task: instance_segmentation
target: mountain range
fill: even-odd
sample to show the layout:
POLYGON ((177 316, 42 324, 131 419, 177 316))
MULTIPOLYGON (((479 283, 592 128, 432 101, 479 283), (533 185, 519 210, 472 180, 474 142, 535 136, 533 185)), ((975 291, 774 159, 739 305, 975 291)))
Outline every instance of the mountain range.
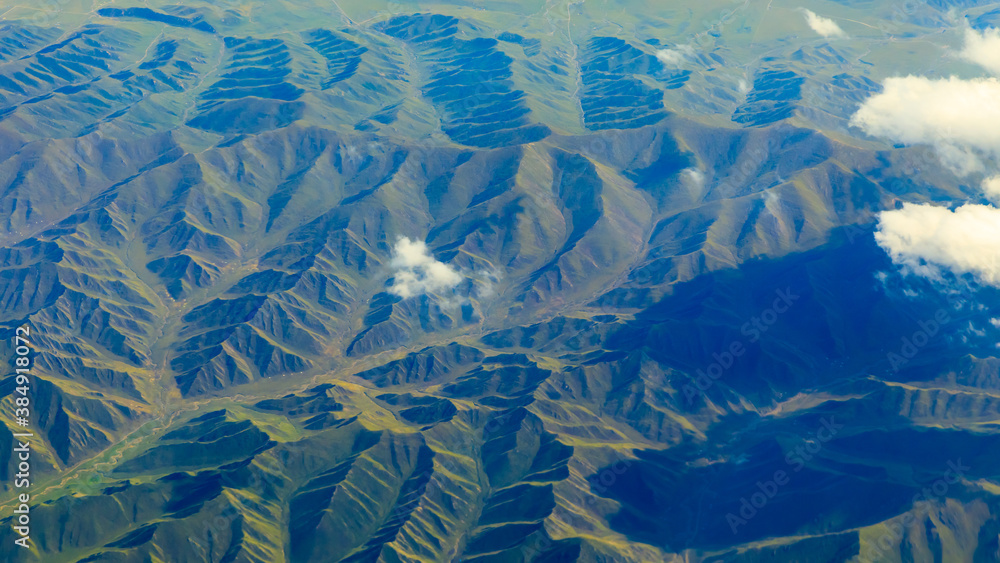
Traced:
POLYGON ((31 548, 18 548, 15 515, 16 377, 0 380, 1 553, 10 562, 533 562, 995 561, 1000 559, 1000 361, 996 353, 998 288, 956 274, 934 279, 908 274, 877 239, 881 214, 910 205, 980 201, 980 185, 941 164, 933 147, 867 135, 850 118, 892 76, 977 76, 974 63, 941 53, 961 45, 963 32, 1000 26, 1000 7, 976 0, 807 2, 508 2, 124 1, 51 0, 1 6, 0 38, 0 355, 13 367, 17 326, 31 328, 32 420, 31 548), (802 7, 839 22, 841 33, 817 33, 802 7))

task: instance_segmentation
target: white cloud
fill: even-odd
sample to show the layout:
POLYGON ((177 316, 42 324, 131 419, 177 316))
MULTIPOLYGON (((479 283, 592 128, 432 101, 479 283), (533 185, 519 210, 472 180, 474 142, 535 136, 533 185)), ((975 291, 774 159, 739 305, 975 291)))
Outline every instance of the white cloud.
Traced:
POLYGON ((985 179, 982 184, 982 188, 986 198, 995 204, 1000 204, 1000 175, 996 175, 985 179))
MULTIPOLYGON (((1000 82, 995 78, 960 79, 956 77, 942 79, 908 76, 887 79, 883 84, 883 91, 867 99, 851 119, 851 124, 873 135, 908 144, 928 144, 934 147, 943 163, 961 176, 980 171, 987 174, 981 185, 985 198, 1000 206, 1000 175, 987 169, 987 162, 1000 156, 1000 82)), ((967 204, 952 210, 937 206, 905 203, 902 209, 880 212, 876 241, 904 271, 939 281, 946 271, 958 275, 971 275, 981 283, 1000 287, 1000 208, 989 205, 967 204)), ((1000 73, 1000 32, 993 29, 983 33, 967 30, 962 56, 993 72, 1000 73)))
POLYGON ((694 48, 689 45, 679 45, 672 49, 659 49, 655 54, 658 59, 665 64, 674 66, 678 66, 688 58, 694 55, 694 48))
POLYGON ((1000 75, 1000 30, 993 28, 985 30, 981 34, 971 29, 967 29, 965 33, 965 46, 960 55, 964 58, 981 66, 992 73, 1000 75))
POLYGON ((937 280, 946 270, 958 275, 971 274, 982 283, 1000 287, 1000 209, 988 205, 966 204, 953 211, 943 207, 906 203, 901 209, 881 212, 875 241, 889 254, 893 261, 910 273, 937 280))
POLYGON ((705 174, 699 168, 689 167, 681 171, 681 178, 684 183, 688 185, 699 189, 704 186, 705 178, 705 174))
POLYGON ((388 291, 403 298, 415 297, 419 295, 453 288, 459 284, 463 278, 454 268, 434 258, 423 241, 412 241, 408 238, 402 237, 396 243, 393 249, 393 255, 390 265, 395 271, 393 284, 388 291))
POLYGON ((476 290, 476 294, 479 299, 485 299, 495 296, 497 292, 497 287, 501 279, 500 271, 495 269, 480 271, 475 273, 474 277, 477 283, 476 290))
POLYGON ((984 78, 965 80, 954 77, 943 79, 909 76, 885 79, 883 91, 867 99, 852 117, 850 123, 873 135, 908 144, 930 144, 936 148, 943 163, 958 174, 965 175, 985 169, 979 156, 983 153, 993 156, 1000 154, 1000 83, 996 78, 984 78))
POLYGON ((806 21, 811 29, 823 37, 843 37, 847 35, 832 19, 820 16, 807 9, 803 9, 806 21))

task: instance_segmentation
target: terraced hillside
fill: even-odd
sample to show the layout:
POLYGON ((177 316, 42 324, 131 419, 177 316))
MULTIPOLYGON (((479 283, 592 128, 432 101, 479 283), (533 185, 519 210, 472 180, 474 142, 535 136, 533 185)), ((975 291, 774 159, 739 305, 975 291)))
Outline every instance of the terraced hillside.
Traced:
POLYGON ((995 561, 1000 550, 1000 463, 997 289, 974 284, 961 295, 900 272, 872 237, 878 212, 913 202, 949 202, 978 197, 978 187, 940 166, 928 147, 885 144, 848 126, 851 113, 891 75, 928 71, 935 44, 962 36, 954 18, 996 26, 997 8, 980 2, 930 2, 901 13, 888 2, 822 4, 851 34, 829 39, 812 33, 796 6, 773 3, 494 3, 146 1, 59 0, 46 6, 6 3, 0 17, 0 356, 13 366, 15 327, 30 326, 32 350, 31 549, 15 546, 16 378, 0 379, 0 554, 9 562, 326 562, 995 561), (941 311, 947 325, 901 366, 887 356, 941 311), (773 490, 748 516, 745 500, 773 490))

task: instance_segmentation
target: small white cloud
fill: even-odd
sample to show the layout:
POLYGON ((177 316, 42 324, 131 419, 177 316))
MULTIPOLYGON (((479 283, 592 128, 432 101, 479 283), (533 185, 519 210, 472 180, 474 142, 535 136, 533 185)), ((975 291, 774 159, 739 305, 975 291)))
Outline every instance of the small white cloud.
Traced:
POLYGON ((389 292, 404 298, 414 297, 425 293, 430 293, 455 288, 464 278, 452 267, 435 259, 423 241, 412 241, 408 238, 402 236, 396 243, 393 249, 393 255, 390 265, 395 271, 393 285, 389 288, 389 292))
POLYGON ((694 48, 689 45, 679 45, 671 49, 659 49, 655 54, 658 59, 665 64, 674 66, 678 66, 688 58, 694 55, 694 48))
POLYGON ((781 199, 774 189, 769 189, 761 192, 762 197, 765 203, 766 208, 770 209, 772 206, 781 206, 781 199))
POLYGON ((745 94, 749 92, 751 88, 747 80, 743 79, 738 79, 738 90, 740 94, 745 94))
POLYGON ((995 204, 1000 204, 1000 175, 996 175, 985 179, 982 184, 982 188, 986 198, 995 204))
POLYGON ((497 292, 497 286, 501 279, 500 270, 492 269, 490 270, 480 271, 475 273, 474 278, 476 281, 476 296, 480 299, 486 299, 495 296, 497 292))
POLYGON ((994 74, 1000 75, 1000 29, 990 28, 980 33, 968 28, 965 33, 965 47, 961 53, 962 57, 984 68, 994 74))
POLYGON ((958 275, 971 274, 982 283, 1000 287, 1000 209, 987 205, 966 204, 953 211, 943 207, 906 203, 901 209, 882 212, 879 216, 878 228, 874 239, 904 271, 935 280, 940 279, 945 270, 958 275))
POLYGON ((843 37, 847 35, 832 19, 820 16, 807 9, 803 9, 806 21, 811 29, 823 37, 843 37))
POLYGON ((704 186, 705 178, 704 172, 697 168, 690 167, 681 171, 681 178, 684 183, 690 186, 700 188, 704 186))
POLYGON ((985 153, 991 156, 1000 155, 1000 84, 996 78, 984 78, 965 80, 954 77, 942 79, 909 76, 885 79, 883 91, 867 99, 849 122, 870 134, 906 144, 929 144, 935 147, 943 163, 958 174, 963 175, 984 170, 980 154, 985 153))

